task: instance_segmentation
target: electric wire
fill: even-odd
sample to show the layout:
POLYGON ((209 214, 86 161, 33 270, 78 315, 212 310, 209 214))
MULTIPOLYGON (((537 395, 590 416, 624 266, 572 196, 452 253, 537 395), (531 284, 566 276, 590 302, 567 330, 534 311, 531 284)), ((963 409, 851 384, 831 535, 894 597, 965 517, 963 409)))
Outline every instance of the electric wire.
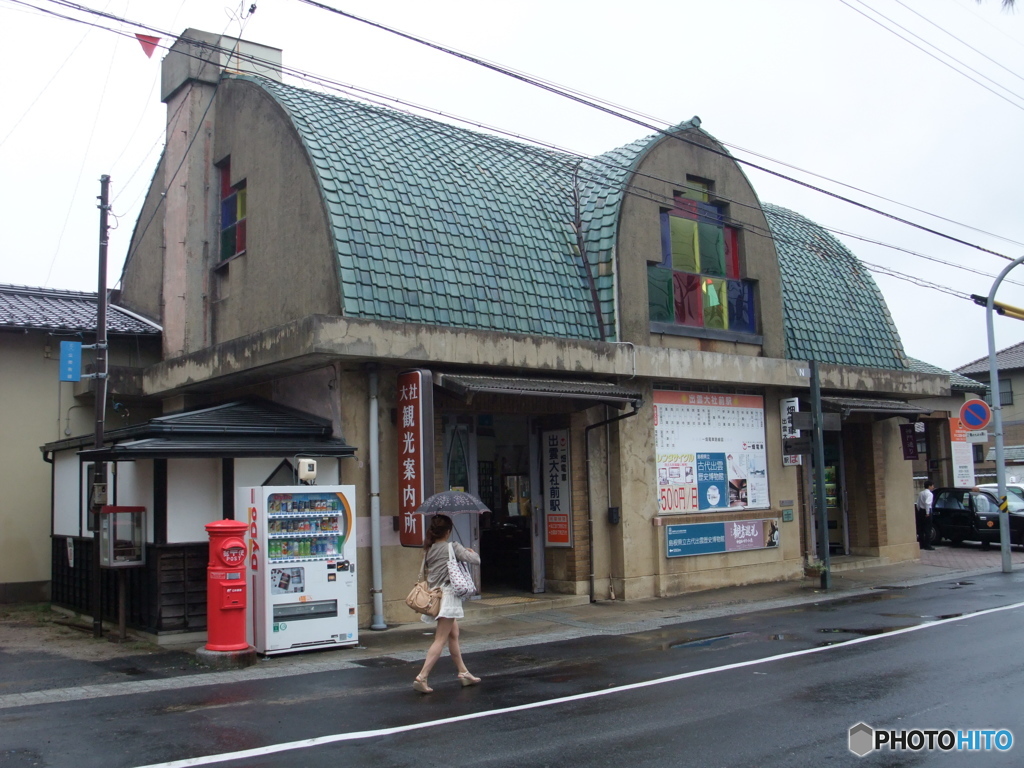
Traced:
POLYGON ((43 284, 44 287, 48 286, 53 269, 60 252, 64 236, 74 208, 74 203, 82 178, 102 109, 102 104, 106 94, 116 54, 116 41, 111 54, 108 68, 97 104, 96 110, 83 155, 76 181, 71 194, 67 212, 43 284))
MULTIPOLYGON (((878 266, 879 265, 869 265, 874 269, 881 270, 880 274, 885 274, 898 277, 901 279, 907 280, 926 287, 937 284, 931 284, 919 278, 894 271, 890 268, 878 266)), ((294 73, 301 78, 307 79, 312 82, 316 82, 323 87, 331 87, 327 84, 333 82, 328 79, 308 73, 304 73, 299 70, 294 70, 294 73)), ((126 260, 125 265, 126 267, 131 257, 134 254, 134 250, 137 250, 139 244, 141 244, 141 240, 156 214, 156 213, 160 206, 158 202, 157 210, 154 210, 153 214, 147 222, 138 238, 139 242, 136 247, 126 260)), ((917 254, 906 249, 899 248, 898 246, 891 246, 877 241, 873 241, 867 238, 860 238, 859 236, 851 235, 851 236, 886 247, 890 247, 910 253, 914 255, 919 255, 925 258, 931 258, 921 254, 917 254)), ((191 141, 181 162, 172 177, 172 182, 180 170, 184 161, 187 156, 187 152, 191 149, 192 143, 191 141)), ((436 114, 440 114, 452 119, 456 119, 465 122, 473 122, 442 113, 436 110, 427 110, 436 114)), ((577 154, 576 156, 582 159, 592 162, 596 161, 600 162, 604 159, 585 156, 577 154)), ((781 239, 777 236, 775 236, 771 233, 753 232, 751 233, 769 237, 777 241, 781 239)), ((146 26, 145 28, 151 31, 158 32, 162 35, 172 37, 174 36, 155 28, 146 26)), ((959 265, 932 258, 932 260, 941 262, 956 268, 964 268, 962 265, 959 265)), ((937 288, 953 295, 960 296, 960 294, 952 290, 941 287, 937 288)), ((600 178, 597 182, 606 185, 612 185, 614 184, 605 178, 600 178)), ((69 7, 82 8, 85 8, 73 3, 58 3, 69 7)), ((383 98, 396 102, 402 101, 390 97, 386 97, 379 94, 375 94, 383 98)), ((629 194, 637 195, 636 189, 630 188, 625 191, 629 194)), ((700 144, 701 148, 714 152, 713 149, 700 144)), ((211 101, 204 112, 204 118, 212 103, 212 98, 211 101)), ((354 90, 366 92, 365 89, 359 89, 354 86, 350 86, 354 90)), ((977 272, 979 274, 985 274, 969 268, 965 268, 967 271, 977 272)), ((113 17, 109 14, 104 14, 107 18, 117 19, 117 17, 113 17)), ((234 51, 228 51, 225 49, 221 49, 221 52, 238 53, 234 51)), ((414 106, 422 110, 428 109, 418 105, 414 106)), ((485 127, 483 124, 477 123, 472 123, 480 127, 485 127)), ((524 138, 515 134, 508 134, 513 135, 520 139, 525 140, 524 138)), ((646 199, 651 199, 649 195, 640 195, 646 199)), ((662 197, 661 202, 664 204, 669 202, 662 197)), ((204 43, 204 47, 216 48, 216 46, 210 46, 204 43)), ((105 27, 101 27, 110 31, 117 32, 117 30, 113 30, 105 27)), ((344 88, 345 86, 336 85, 336 89, 344 88)), ((80 21, 69 17, 61 17, 64 18, 69 18, 69 20, 80 21)), ((653 129, 657 132, 662 133, 664 132, 657 129, 653 129)), ((491 127, 487 126, 490 130, 498 130, 491 127)), ((748 224, 747 230, 753 231, 748 224)), ((91 13, 93 9, 85 9, 91 13)), ((559 152, 564 152, 565 150, 558 149, 559 152)), ((163 194, 161 197, 160 204, 163 200, 163 194)), ((796 241, 791 241, 796 244, 800 244, 796 241)), ((246 58, 256 58, 247 56, 246 58)), ((126 22, 130 24, 135 22, 126 22)), ((864 262, 866 266, 869 263, 864 262)), ((28 5, 26 2, 22 4, 28 5)), ((167 46, 159 46, 163 48, 167 46)), ((749 206, 753 208, 757 206, 749 206)), ((846 235, 850 233, 842 233, 846 235)), ((998 256, 1002 254, 994 254, 998 256)), ((195 138, 193 137, 193 143, 195 138)), ((723 153, 719 152, 717 153, 721 154, 723 153)))
POLYGON ((14 123, 9 131, 0 141, 1 148, 6 142, 15 132, 19 126, 28 115, 50 87, 78 49, 86 40, 91 30, 87 30, 86 32, 46 83, 37 93, 35 97, 18 119, 14 123))
POLYGON ((1024 77, 1020 75, 985 53, 954 34, 950 32, 937 23, 927 17, 901 0, 893 0, 898 4, 919 17, 945 34, 1002 69, 1011 75, 1023 81, 1024 77))
POLYGON ((1013 261, 1009 256, 881 210, 750 161, 734 157, 730 153, 705 147, 700 143, 614 109, 574 94, 558 86, 550 85, 531 77, 517 73, 499 65, 487 61, 423 39, 371 20, 337 9, 315 0, 297 0, 300 2, 376 28, 513 78, 605 113, 618 117, 675 140, 701 147, 734 161, 890 219, 974 249, 994 255, 1005 260, 1013 261))
MULTIPOLYGON (((900 39, 939 62, 1015 107, 1024 111, 1024 105, 1014 101, 972 77, 935 54, 923 48, 858 8, 854 7, 848 0, 839 0, 840 3, 885 29, 900 39)), ((1024 100, 1022 96, 994 81, 990 78, 925 40, 870 6, 862 0, 854 0, 895 26, 939 51, 957 63, 1006 91, 1016 98, 1024 100)))
MULTIPOLYGON (((506 75, 642 126, 650 130, 683 142, 695 145, 750 167, 912 227, 1009 261, 1013 258, 996 251, 908 220, 744 159, 735 157, 728 152, 708 148, 700 143, 626 114, 557 85, 446 47, 341 10, 313 0, 298 1, 386 31, 506 75)), ((133 22, 65 0, 47 0, 62 6, 102 16, 109 19, 135 25, 174 38, 171 34, 137 22, 133 22)), ((256 57, 246 57, 252 60, 256 57)))

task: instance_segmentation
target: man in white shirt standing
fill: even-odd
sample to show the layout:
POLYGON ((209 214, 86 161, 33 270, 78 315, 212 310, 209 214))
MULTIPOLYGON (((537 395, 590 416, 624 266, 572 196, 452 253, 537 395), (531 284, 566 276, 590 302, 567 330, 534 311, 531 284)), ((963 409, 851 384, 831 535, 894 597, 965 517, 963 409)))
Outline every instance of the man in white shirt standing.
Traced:
POLYGON ((934 482, 928 479, 923 490, 918 494, 915 504, 915 513, 919 545, 921 550, 932 550, 932 511, 934 482))

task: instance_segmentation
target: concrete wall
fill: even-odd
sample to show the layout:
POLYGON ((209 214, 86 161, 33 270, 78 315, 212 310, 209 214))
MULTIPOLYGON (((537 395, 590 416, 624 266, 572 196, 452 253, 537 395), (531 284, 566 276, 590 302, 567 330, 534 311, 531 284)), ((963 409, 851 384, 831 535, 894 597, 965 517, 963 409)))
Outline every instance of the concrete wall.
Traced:
MULTIPOLYGON (((232 185, 245 180, 247 192, 247 251, 227 264, 218 266, 219 255, 213 252, 205 267, 212 272, 212 301, 209 306, 213 342, 227 340, 313 314, 338 314, 340 310, 338 271, 325 209, 311 163, 290 121, 266 93, 250 83, 226 79, 219 88, 216 106, 216 134, 212 149, 214 163, 230 159, 232 185)), ((188 312, 194 321, 205 308, 199 296, 188 312)), ((215 216, 209 239, 219 243, 218 224, 215 216)))
POLYGON ((645 389, 645 403, 639 415, 616 423, 618 454, 616 468, 621 491, 622 524, 615 531, 599 524, 595 531, 595 549, 599 554, 609 547, 616 553, 611 559, 623 569, 612 578, 616 594, 628 599, 664 596, 709 588, 799 577, 802 573, 800 526, 802 507, 799 499, 797 468, 782 466, 779 398, 791 396, 788 391, 768 390, 764 399, 766 448, 770 504, 769 509, 659 516, 657 503, 654 447, 655 441, 651 395, 653 387, 645 389), (665 525, 764 518, 779 519, 782 541, 779 548, 668 559, 666 555, 665 525), (782 523, 782 499, 793 502, 793 522, 782 523))
MULTIPOLYGON (((622 339, 639 344, 686 349, 781 358, 784 354, 781 285, 776 253, 757 196, 739 166, 730 158, 678 140, 666 137, 657 143, 644 158, 632 183, 653 194, 655 201, 639 195, 626 195, 621 211, 617 270, 622 339), (740 224, 741 276, 757 281, 756 298, 764 340, 763 348, 747 344, 671 335, 651 334, 647 295, 647 263, 662 261, 660 211, 666 206, 657 200, 671 201, 674 192, 679 192, 688 175, 712 181, 714 196, 722 200, 726 216, 740 224)), ((685 138, 722 153, 725 148, 700 129, 685 131, 685 138)))
MULTIPOLYGON (((163 324, 163 279, 164 259, 163 194, 166 175, 166 154, 162 153, 130 241, 127 257, 122 269, 119 303, 128 309, 163 324)), ((177 126, 176 119, 169 128, 177 126)))

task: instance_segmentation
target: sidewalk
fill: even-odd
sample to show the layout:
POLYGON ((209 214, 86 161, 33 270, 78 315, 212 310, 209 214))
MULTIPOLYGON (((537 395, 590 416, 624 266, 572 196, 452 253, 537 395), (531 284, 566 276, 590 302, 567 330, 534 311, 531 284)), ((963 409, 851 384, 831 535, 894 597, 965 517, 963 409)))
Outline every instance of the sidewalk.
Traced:
MULTIPOLYGON (((262 659, 254 666, 244 670, 212 671, 200 665, 193 654, 199 643, 180 646, 157 646, 139 641, 122 645, 92 638, 90 633, 72 629, 39 608, 6 610, 0 605, 0 709, 42 703, 93 698, 346 669, 400 666, 421 661, 434 627, 420 622, 398 625, 383 631, 361 630, 358 647, 289 654, 262 659)), ((499 615, 488 612, 476 619, 471 606, 461 623, 464 654, 603 635, 623 635, 711 618, 858 596, 879 588, 900 587, 1000 571, 1002 558, 998 546, 986 551, 970 544, 959 547, 941 546, 923 553, 920 562, 846 570, 833 573, 831 591, 822 592, 819 578, 726 588, 670 597, 627 602, 610 600, 566 606, 555 596, 534 596, 530 608, 540 608, 545 601, 557 608, 499 615)), ((1024 551, 1013 551, 1014 571, 1024 571, 1024 551)))

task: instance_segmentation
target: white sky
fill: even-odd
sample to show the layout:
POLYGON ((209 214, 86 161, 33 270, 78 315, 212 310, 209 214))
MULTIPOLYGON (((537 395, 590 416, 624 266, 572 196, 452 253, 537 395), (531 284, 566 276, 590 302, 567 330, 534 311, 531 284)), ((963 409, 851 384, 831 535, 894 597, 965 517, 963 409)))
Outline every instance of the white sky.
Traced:
MULTIPOLYGON (((1024 1, 1016 15, 1003 12, 995 0, 794 0, 521 0, 499 3, 472 0, 329 0, 340 8, 676 124, 699 114, 704 128, 741 157, 762 163, 740 147, 947 218, 955 224, 767 162, 771 166, 899 216, 1015 258, 1024 253, 1024 217, 1020 216, 1024 140, 1024 43, 1024 1), (990 92, 849 8, 883 14, 1011 91, 984 80, 990 92), (911 11, 915 11, 999 63, 984 58, 911 11)), ((148 60, 135 40, 42 13, 10 0, 0 0, 0 62, 7 77, 0 119, 0 283, 95 291, 97 278, 99 176, 110 173, 114 215, 119 217, 110 241, 110 286, 116 282, 163 141, 164 107, 159 101, 160 50, 148 60)), ((283 49, 284 65, 363 87, 587 154, 597 154, 648 134, 643 128, 295 0, 257 0, 257 10, 245 23, 243 38, 283 49)), ((758 171, 746 171, 762 200, 790 208, 821 224, 979 270, 979 275, 857 240, 841 238, 861 259, 969 294, 987 294, 1005 260, 895 222, 758 171)), ((987 354, 984 309, 958 297, 875 274, 909 354, 947 369, 987 354)), ((84 0, 85 4, 177 35, 189 27, 237 36, 239 8, 209 0, 84 0)), ((1021 321, 996 318, 996 347, 1006 347, 1024 338, 1021 321)), ((144 31, 65 9, 48 0, 24 2, 130 32, 144 31)), ((997 298, 1024 307, 1024 287, 1005 282, 997 298)), ((1008 278, 1024 282, 1024 267, 1008 278)))

